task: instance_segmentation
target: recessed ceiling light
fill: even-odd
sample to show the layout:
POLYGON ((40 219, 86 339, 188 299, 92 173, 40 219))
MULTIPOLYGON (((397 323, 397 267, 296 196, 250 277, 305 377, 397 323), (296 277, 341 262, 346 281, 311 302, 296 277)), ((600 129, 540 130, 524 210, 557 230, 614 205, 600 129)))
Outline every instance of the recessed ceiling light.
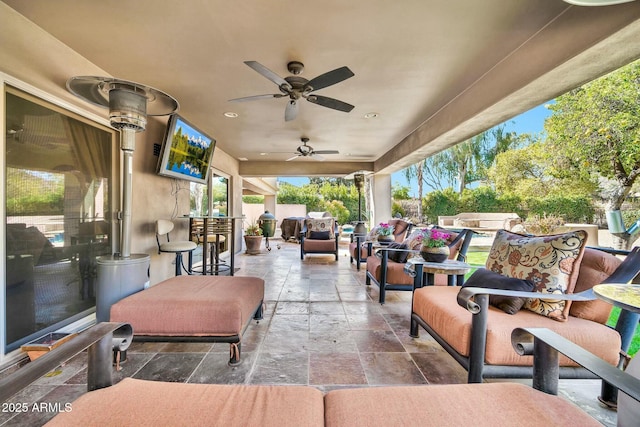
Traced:
POLYGON ((261 152, 260 154, 261 156, 265 156, 269 154, 265 152, 261 152))
POLYGON ((377 118, 379 115, 379 113, 375 112, 371 112, 364 114, 364 118, 368 119, 377 118))
POLYGON ((248 161, 248 158, 244 157, 240 157, 239 160, 242 161, 248 161))
POLYGON ((229 112, 224 112, 224 116, 228 118, 237 118, 238 116, 238 114, 234 112, 228 111, 229 112))

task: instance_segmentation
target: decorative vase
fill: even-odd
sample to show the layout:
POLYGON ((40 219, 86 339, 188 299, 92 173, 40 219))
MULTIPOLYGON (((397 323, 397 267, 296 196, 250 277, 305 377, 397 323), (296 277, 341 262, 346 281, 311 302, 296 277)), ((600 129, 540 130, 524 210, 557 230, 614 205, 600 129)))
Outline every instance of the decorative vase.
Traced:
POLYGON ((422 257, 425 261, 430 262, 440 263, 445 261, 449 256, 450 252, 447 246, 441 247, 422 247, 420 253, 422 257))
POLYGON ((390 243, 394 241, 394 237, 390 235, 378 235, 377 237, 377 241, 381 243, 390 243))

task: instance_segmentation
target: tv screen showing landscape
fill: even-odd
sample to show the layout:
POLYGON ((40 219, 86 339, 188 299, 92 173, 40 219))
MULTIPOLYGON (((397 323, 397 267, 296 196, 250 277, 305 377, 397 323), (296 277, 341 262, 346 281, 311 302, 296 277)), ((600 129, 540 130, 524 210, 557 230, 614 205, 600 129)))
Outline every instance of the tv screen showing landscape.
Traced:
POLYGON ((174 114, 169 121, 163 148, 158 167, 158 174, 165 176, 197 182, 203 184, 207 182, 216 141, 189 123, 183 118, 174 114))

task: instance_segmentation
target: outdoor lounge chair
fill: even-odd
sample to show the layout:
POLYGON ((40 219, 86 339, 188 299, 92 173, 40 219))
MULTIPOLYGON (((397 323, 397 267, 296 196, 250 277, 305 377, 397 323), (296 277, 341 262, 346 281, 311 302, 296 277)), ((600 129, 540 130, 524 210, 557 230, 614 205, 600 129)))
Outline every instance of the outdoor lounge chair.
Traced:
POLYGON ((336 262, 338 259, 339 235, 339 230, 338 225, 334 218, 326 217, 324 218, 306 218, 304 222, 303 227, 300 233, 300 260, 304 259, 305 254, 334 254, 336 262))
MULTIPOLYGON (((482 382, 483 378, 530 378, 532 374, 532 359, 516 357, 511 350, 509 336, 513 329, 525 327, 539 327, 551 329, 590 351, 614 366, 618 364, 621 345, 620 333, 605 325, 612 306, 594 298, 591 288, 598 283, 628 283, 640 272, 640 249, 636 248, 628 254, 623 262, 611 254, 591 248, 585 248, 579 269, 574 294, 546 294, 485 288, 425 287, 415 290, 412 310, 410 336, 419 337, 419 326, 423 327, 458 363, 468 371, 468 383, 482 382), (512 315, 488 304, 489 295, 571 301, 568 320, 563 322, 523 309, 512 315)), ((592 378, 592 374, 565 358, 561 358, 559 372, 561 378, 592 378)))
MULTIPOLYGON (((356 266, 357 270, 360 270, 360 264, 365 262, 368 256, 372 255, 372 244, 371 240, 376 233, 376 227, 367 235, 357 235, 351 234, 349 247, 350 263, 356 262, 356 266)), ((387 222, 394 227, 393 233, 392 234, 395 242, 401 243, 408 237, 412 230, 413 224, 402 219, 392 219, 387 222)))
MULTIPOLYGON (((388 248, 378 248, 375 253, 367 258, 367 264, 366 285, 370 285, 372 282, 379 286, 379 303, 384 304, 387 290, 413 291, 416 284, 420 282, 422 278, 411 276, 404 271, 407 256, 403 257, 404 261, 400 262, 394 260, 389 256, 396 251, 402 251, 402 249, 388 248)), ((458 233, 451 232, 451 241, 449 244, 450 252, 449 259, 455 259, 460 261, 464 261, 474 232, 465 228, 458 233)), ((436 275, 436 284, 447 284, 446 277, 440 275, 436 275)), ((417 253, 417 251, 411 251, 411 248, 407 248, 410 252, 417 253)), ((407 240, 411 240, 410 236, 407 240)))

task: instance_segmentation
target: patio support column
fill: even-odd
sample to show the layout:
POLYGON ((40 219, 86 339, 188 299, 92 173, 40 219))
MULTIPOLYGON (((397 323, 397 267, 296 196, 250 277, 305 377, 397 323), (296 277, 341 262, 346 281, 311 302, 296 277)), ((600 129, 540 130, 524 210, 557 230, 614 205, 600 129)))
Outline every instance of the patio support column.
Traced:
POLYGON ((374 226, 380 222, 387 221, 392 217, 391 204, 391 174, 375 174, 370 178, 371 182, 371 200, 370 225, 374 226))
POLYGON ((275 216, 277 215, 276 208, 276 196, 274 195, 265 195, 264 198, 264 205, 265 211, 269 211, 271 213, 275 216))

